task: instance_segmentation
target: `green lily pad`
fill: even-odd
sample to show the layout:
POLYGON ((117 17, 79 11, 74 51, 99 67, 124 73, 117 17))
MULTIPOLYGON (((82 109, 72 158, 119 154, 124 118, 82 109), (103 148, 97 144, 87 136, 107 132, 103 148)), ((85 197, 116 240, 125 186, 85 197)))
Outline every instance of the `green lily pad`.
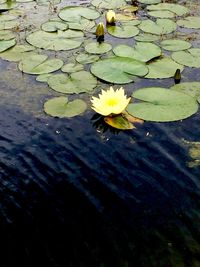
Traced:
POLYGON ((48 74, 41 74, 37 76, 36 80, 40 82, 47 82, 50 76, 55 75, 51 73, 46 73, 48 74))
POLYGON ((19 21, 15 20, 10 20, 8 21, 0 22, 0 30, 5 30, 14 29, 14 28, 19 26, 19 21))
POLYGON ((92 64, 91 68, 91 72, 96 76, 101 79, 105 81, 117 84, 123 84, 132 82, 135 78, 135 76, 143 76, 147 74, 148 73, 148 69, 146 65, 142 62, 130 58, 120 57, 114 57, 112 58, 104 59, 92 64))
POLYGON ((184 67, 181 65, 175 62, 170 58, 168 57, 164 57, 148 64, 149 72, 145 77, 145 78, 156 79, 168 78, 173 77, 177 69, 180 69, 182 73, 184 67))
POLYGON ((93 3, 91 4, 98 8, 109 9, 117 9, 127 5, 126 1, 124 0, 94 0, 90 3, 93 3))
POLYGON ((129 113, 133 116, 140 118, 147 121, 164 122, 176 121, 184 119, 196 113, 198 109, 198 105, 195 99, 192 97, 183 93, 158 87, 153 87, 149 88, 144 88, 136 91, 131 95, 135 98, 145 102, 129 104, 127 108, 128 113, 129 113))
POLYGON ((188 16, 190 17, 183 18, 185 19, 179 20, 177 22, 178 26, 179 26, 187 28, 196 29, 200 29, 200 17, 188 16))
POLYGON ((6 11, 14 8, 17 7, 18 3, 17 5, 16 1, 8 1, 2 4, 0 4, 0 9, 1 13, 2 11, 6 11))
POLYGON ((64 72, 71 73, 81 71, 85 68, 84 67, 82 64, 73 63, 70 63, 66 64, 60 69, 64 72))
POLYGON ((15 38, 15 35, 12 31, 8 30, 1 30, 0 33, 0 40, 9 40, 15 38))
POLYGON ((88 19, 83 18, 78 21, 72 22, 68 22, 68 25, 70 29, 79 30, 85 31, 87 32, 89 31, 90 33, 91 29, 95 28, 94 31, 94 32, 96 31, 95 22, 95 21, 88 20, 88 19))
POLYGON ((21 60, 27 56, 29 56, 32 54, 29 54, 34 52, 31 52, 35 50, 35 47, 28 45, 17 45, 1 53, 0 54, 0 58, 1 58, 8 61, 16 62, 21 60))
POLYGON ((149 15, 153 17, 160 18, 173 18, 177 15, 176 14, 168 10, 154 10, 156 11, 151 11, 147 12, 148 14, 149 15))
POLYGON ((169 89, 175 90, 181 92, 182 92, 191 96, 197 98, 197 99, 200 104, 200 82, 182 82, 184 83, 176 84, 169 89))
POLYGON ((93 54, 102 54, 107 52, 111 50, 112 48, 113 47, 109 44, 104 42, 101 43, 97 42, 94 42, 87 44, 85 47, 86 52, 93 54))
POLYGON ((139 29, 137 27, 133 26, 126 25, 122 25, 120 26, 109 26, 107 29, 108 33, 113 36, 120 38, 129 38, 135 36, 139 33, 139 29))
POLYGON ((56 97, 49 100, 45 102, 44 106, 44 110, 47 114, 53 116, 53 117, 66 118, 64 117, 68 118, 73 117, 79 115, 84 112, 87 108, 87 107, 86 103, 82 100, 77 99, 69 103, 67 97, 60 96, 62 97, 56 97))
POLYGON ((152 59, 161 55, 161 49, 157 45, 150 43, 144 42, 139 42, 133 47, 126 45, 119 45, 114 48, 113 51, 116 56, 123 57, 127 57, 131 58, 144 62, 146 62, 152 59))
POLYGON ((48 59, 48 56, 35 54, 36 55, 31 55, 30 57, 26 57, 19 62, 18 66, 21 71, 25 73, 32 74, 39 74, 50 73, 55 71, 61 68, 63 64, 63 61, 59 59, 48 59))
POLYGON ((17 17, 13 15, 8 14, 0 13, 0 21, 1 23, 7 21, 15 20, 17 17))
POLYGON ((158 41, 160 38, 160 36, 151 34, 149 33, 140 33, 140 34, 134 37, 134 38, 136 41, 147 42, 151 42, 158 41))
POLYGON ((158 35, 168 34, 173 32, 176 30, 177 26, 175 22, 169 19, 157 19, 155 22, 149 19, 145 20, 144 19, 138 27, 142 30, 142 31, 158 35))
POLYGON ((66 23, 59 21, 49 21, 44 23, 43 23, 41 27, 42 30, 48 32, 55 32, 59 30, 62 30, 63 31, 68 29, 68 25, 66 23))
POLYGON ((48 79, 48 85, 54 90, 58 92, 69 94, 77 94, 91 91, 95 88, 97 84, 97 80, 90 72, 84 71, 78 71, 80 72, 71 73, 70 75, 64 74, 57 74, 53 76, 48 79))
POLYGON ((185 50, 191 47, 191 44, 188 42, 183 40, 175 39, 168 39, 170 40, 165 40, 160 43, 163 49, 170 51, 178 51, 185 50))
POLYGON ((69 50, 77 48, 82 44, 83 40, 83 33, 79 31, 68 30, 64 31, 51 32, 47 32, 40 30, 35 32, 34 32, 27 36, 26 41, 27 39, 27 42, 39 48, 42 48, 48 50, 53 50, 57 51, 62 50, 69 50))
POLYGON ((150 4, 156 4, 161 2, 161 0, 138 0, 138 2, 149 5, 150 4))
POLYGON ((67 6, 60 11, 59 16, 62 20, 69 22, 73 22, 80 21, 82 17, 90 20, 94 20, 98 18, 101 15, 95 10, 87 7, 77 6, 67 6))
POLYGON ((1 40, 0 43, 0 52, 2 52, 12 47, 16 44, 16 40, 14 39, 10 39, 12 40, 1 40))
POLYGON ((193 67, 200 68, 200 49, 198 48, 192 48, 186 51, 180 51, 172 53, 171 57, 172 57, 173 61, 174 60, 180 64, 190 67, 193 67))
MULTIPOLYGON (((52 0, 36 0, 37 4, 37 5, 42 6, 47 6, 48 5, 49 6, 50 5, 52 0)), ((56 5, 60 3, 62 1, 60 0, 53 0, 53 4, 56 5)))
POLYGON ((99 56, 95 55, 92 55, 84 53, 80 53, 76 58, 76 61, 80 63, 81 64, 87 64, 95 62, 99 60, 99 56))
POLYGON ((178 16, 182 16, 187 14, 188 12, 189 14, 189 9, 183 6, 178 4, 168 3, 158 3, 160 4, 153 5, 149 5, 147 8, 147 9, 152 11, 153 10, 166 10, 170 11, 174 13, 178 16))

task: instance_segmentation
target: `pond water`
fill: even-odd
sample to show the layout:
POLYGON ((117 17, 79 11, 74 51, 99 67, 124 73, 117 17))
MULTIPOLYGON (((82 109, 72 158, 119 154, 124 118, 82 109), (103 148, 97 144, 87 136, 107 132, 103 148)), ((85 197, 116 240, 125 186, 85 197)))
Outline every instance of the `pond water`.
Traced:
MULTIPOLYGON (((48 88, 47 84, 36 82, 34 75, 22 74, 17 68, 17 63, 0 60, 0 126, 0 219, 1 253, 0 266, 5 267, 15 266, 98 267, 200 267, 200 164, 191 158, 189 151, 191 144, 200 141, 200 116, 199 112, 188 119, 177 122, 163 123, 146 122, 135 129, 126 131, 118 131, 108 127, 99 120, 95 120, 93 111, 89 108, 83 115, 67 119, 50 117, 43 112, 43 103, 50 97, 58 94, 48 88)), ((147 86, 159 86, 168 87, 174 84, 173 78, 158 80, 137 79, 135 83, 124 85, 127 91, 147 86)), ((199 69, 185 68, 181 81, 199 81, 199 69)), ((40 25, 42 18, 42 12, 49 14, 48 6, 41 6, 41 20, 35 19, 35 26, 40 25)), ((74 1, 69 4, 89 4, 90 1, 74 1)), ((67 58, 71 58, 72 52, 64 52, 67 58)), ((89 103, 89 98, 83 95, 79 96, 89 103)), ((190 5, 198 3, 198 1, 190 1, 190 5)), ((193 44, 198 45, 199 41, 195 39, 193 44)), ((102 82, 104 88, 110 85, 102 82)))

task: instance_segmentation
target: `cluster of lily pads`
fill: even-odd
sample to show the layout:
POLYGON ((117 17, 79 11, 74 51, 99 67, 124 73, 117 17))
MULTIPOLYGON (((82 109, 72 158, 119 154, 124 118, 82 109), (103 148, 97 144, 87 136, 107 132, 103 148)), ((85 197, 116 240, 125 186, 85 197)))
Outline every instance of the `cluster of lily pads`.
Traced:
MULTIPOLYGON (((95 88, 102 82, 113 84, 123 84, 132 83, 138 77, 148 79, 160 79, 173 77, 178 68, 182 72, 185 67, 200 68, 200 48, 192 47, 184 31, 177 38, 177 29, 200 29, 200 17, 190 16, 190 10, 185 6, 169 3, 161 3, 161 0, 138 0, 138 6, 134 6, 130 0, 93 0, 89 6, 68 6, 66 1, 66 6, 60 10, 56 16, 54 10, 52 18, 42 24, 40 29, 26 34, 25 43, 20 43, 13 30, 20 28, 20 16, 13 10, 20 2, 30 2, 30 0, 0 0, 0 48, 0 58, 18 63, 18 69, 24 73, 38 75, 35 80, 47 83, 50 88, 59 93, 66 94, 48 100, 44 105, 44 109, 47 114, 58 117, 72 117, 82 113, 87 109, 87 104, 81 98, 68 102, 68 96, 72 94, 95 94, 95 88), (106 28, 105 42, 97 42, 95 34, 98 22, 103 22, 106 28), (106 25, 105 14, 110 8, 116 12, 116 25, 106 25), (75 60, 65 62, 65 55, 64 51, 69 54, 74 52, 75 60), (125 42, 118 45, 113 45, 115 37, 125 42), (140 15, 140 11, 146 11, 145 15, 140 15), (126 39, 132 44, 127 45, 126 39)), ((182 83, 169 88, 152 87, 140 89, 132 93, 132 97, 140 101, 136 103, 130 103, 127 108, 128 113, 135 117, 145 120, 163 122, 180 120, 188 117, 197 112, 200 99, 200 83, 182 83)), ((40 0, 39 4, 47 4, 47 0, 40 0)), ((53 5, 60 2, 54 0, 53 5)))

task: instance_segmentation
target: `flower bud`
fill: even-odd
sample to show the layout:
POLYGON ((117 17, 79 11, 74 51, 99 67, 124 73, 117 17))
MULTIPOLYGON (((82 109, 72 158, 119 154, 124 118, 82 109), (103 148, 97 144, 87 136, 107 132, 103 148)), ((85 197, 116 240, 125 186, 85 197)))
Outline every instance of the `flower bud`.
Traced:
POLYGON ((110 11, 106 12, 106 20, 107 24, 114 24, 116 20, 116 15, 114 11, 112 10, 108 10, 110 11))
POLYGON ((104 24, 103 23, 99 23, 97 26, 96 31, 96 37, 98 38, 99 37, 103 37, 104 35, 104 24))

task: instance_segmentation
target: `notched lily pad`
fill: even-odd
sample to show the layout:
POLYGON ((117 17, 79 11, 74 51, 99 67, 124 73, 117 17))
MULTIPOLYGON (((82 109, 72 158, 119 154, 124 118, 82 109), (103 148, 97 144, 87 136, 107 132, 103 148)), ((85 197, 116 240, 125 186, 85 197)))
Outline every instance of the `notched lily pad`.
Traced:
POLYGON ((120 57, 111 57, 113 58, 104 59, 92 64, 91 68, 91 72, 97 77, 105 81, 118 84, 123 84, 132 82, 135 78, 135 76, 143 76, 147 74, 148 73, 148 69, 146 65, 142 62, 130 58, 120 57))
POLYGON ((84 53, 80 53, 76 58, 76 61, 80 63, 81 64, 87 64, 95 62, 99 60, 99 56, 95 55, 92 55, 84 53))
POLYGON ((179 51, 189 49, 191 46, 192 45, 188 42, 183 40, 177 39, 168 39, 170 40, 165 40, 160 43, 163 49, 164 48, 165 50, 172 51, 179 51))
POLYGON ((41 27, 42 30, 48 32, 55 32, 59 30, 63 30, 61 31, 67 30, 69 26, 65 23, 60 21, 49 21, 44 23, 43 23, 41 27))
POLYGON ((48 59, 48 56, 35 54, 25 58, 20 61, 18 66, 21 71, 25 73, 32 74, 39 74, 50 73, 55 71, 59 69, 63 66, 63 61, 59 59, 48 59))
POLYGON ((12 40, 0 40, 0 52, 6 51, 8 49, 14 46, 15 46, 16 42, 16 40, 14 39, 10 39, 12 40))
POLYGON ((199 103, 200 103, 200 82, 182 82, 184 83, 177 84, 171 87, 170 89, 175 90, 177 91, 182 92, 196 98, 199 103))
POLYGON ((104 42, 101 43, 97 42, 94 42, 87 44, 85 47, 86 52, 93 54, 101 54, 109 52, 112 48, 113 47, 109 44, 104 42))
POLYGON ((111 9, 115 9, 120 8, 127 5, 126 1, 124 0, 94 0, 92 1, 92 5, 93 5, 98 8, 111 9))
POLYGON ((69 63, 67 64, 66 64, 60 69, 64 72, 71 73, 81 71, 84 69, 84 65, 75 63, 69 63))
POLYGON ((150 5, 146 8, 149 10, 166 10, 170 11, 174 13, 178 16, 182 16, 187 14, 188 12, 189 14, 189 10, 188 8, 178 4, 168 3, 160 3, 155 5, 150 5))
POLYGON ((0 58, 1 58, 8 61, 12 61, 16 62, 21 60, 27 56, 29 56, 34 53, 33 52, 35 49, 36 48, 30 45, 17 45, 1 53, 0 54, 0 58))
POLYGON ((62 20, 69 22, 77 22, 81 20, 81 18, 90 19, 88 20, 93 20, 97 19, 100 15, 96 10, 86 7, 78 6, 67 6, 60 11, 59 16, 62 20))
POLYGON ((139 29, 137 27, 125 24, 124 24, 120 26, 111 26, 107 27, 107 30, 110 35, 120 38, 130 38, 137 35, 139 33, 139 29))
POLYGON ((54 90, 61 93, 72 94, 76 94, 88 92, 92 91, 96 86, 97 84, 97 80, 90 72, 84 71, 78 71, 80 72, 71 73, 70 75, 64 74, 57 74, 53 76, 48 79, 48 85, 54 90))
POLYGON ((145 20, 143 20, 139 26, 138 26, 141 30, 145 32, 154 34, 158 35, 162 35, 171 33, 175 31, 177 27, 176 23, 173 21, 169 19, 157 19, 155 22, 149 19, 145 20))
POLYGON ((200 17, 190 16, 187 17, 181 20, 178 20, 177 23, 178 26, 192 29, 200 29, 200 17))
POLYGON ((173 61, 174 60, 178 63, 189 67, 193 67, 200 68, 200 48, 192 48, 185 51, 180 51, 172 53, 171 57, 172 57, 173 61))
POLYGON ((52 116, 55 117, 64 118, 68 118, 76 116, 82 114, 87 108, 87 104, 82 100, 80 100, 78 99, 71 102, 68 102, 68 98, 66 97, 60 96, 62 97, 56 97, 49 100, 45 102, 44 106, 44 110, 47 114, 52 116))
POLYGON ((132 115, 147 121, 164 122, 176 121, 181 120, 187 118, 196 113, 198 109, 198 105, 195 99, 192 97, 183 93, 178 92, 174 90, 169 90, 165 88, 155 87, 148 88, 144 88, 136 91, 131 95, 135 98, 145 102, 129 104, 126 110, 132 115))

